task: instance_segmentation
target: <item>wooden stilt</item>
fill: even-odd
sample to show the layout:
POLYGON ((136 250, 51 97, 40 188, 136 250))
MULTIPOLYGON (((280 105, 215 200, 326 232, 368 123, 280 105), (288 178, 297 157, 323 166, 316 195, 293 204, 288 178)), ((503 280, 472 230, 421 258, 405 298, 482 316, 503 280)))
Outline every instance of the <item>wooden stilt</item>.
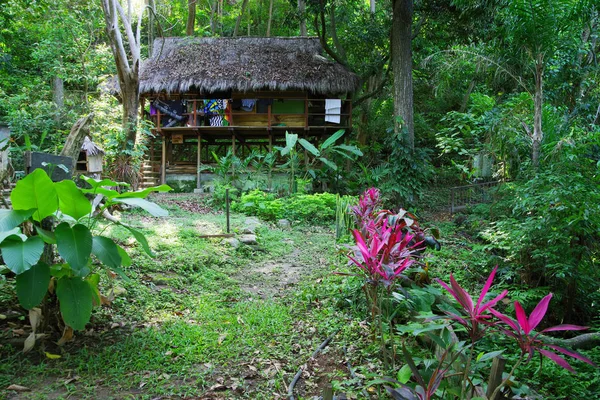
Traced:
POLYGON ((162 140, 162 144, 161 165, 161 184, 165 184, 166 182, 166 147, 167 149, 166 140, 166 135, 163 135, 162 140))
POLYGON ((197 189, 201 189, 201 152, 202 148, 201 143, 201 136, 202 135, 198 134, 197 155, 197 189))

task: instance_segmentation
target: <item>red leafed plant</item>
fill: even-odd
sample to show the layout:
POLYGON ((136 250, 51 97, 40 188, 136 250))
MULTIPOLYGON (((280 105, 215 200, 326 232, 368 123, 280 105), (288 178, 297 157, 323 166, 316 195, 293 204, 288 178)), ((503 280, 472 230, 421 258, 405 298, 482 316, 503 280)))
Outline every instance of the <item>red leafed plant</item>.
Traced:
POLYGON ((496 266, 489 276, 479 296, 476 305, 469 294, 457 283, 452 274, 450 276, 450 287, 440 279, 435 280, 448 291, 458 302, 462 307, 466 315, 460 316, 449 312, 445 312, 449 317, 464 326, 467 330, 473 343, 483 337, 485 330, 482 325, 489 325, 490 314, 492 307, 507 295, 508 291, 506 290, 488 302, 482 303, 491 286, 497 270, 496 266))
POLYGON ((532 358, 535 351, 550 359, 562 367, 572 372, 575 372, 568 362, 557 354, 541 347, 545 346, 566 355, 583 361, 591 365, 596 366, 593 362, 584 356, 578 353, 552 344, 546 343, 540 338, 540 334, 555 331, 565 331, 586 330, 588 327, 567 324, 559 325, 547 328, 539 332, 534 332, 534 330, 539 324, 547 312, 548 306, 553 295, 551 292, 540 301, 528 317, 520 303, 516 300, 514 304, 517 321, 493 309, 491 311, 498 319, 510 327, 511 329, 500 328, 502 332, 516 339, 522 351, 523 355, 528 354, 528 361, 532 358))

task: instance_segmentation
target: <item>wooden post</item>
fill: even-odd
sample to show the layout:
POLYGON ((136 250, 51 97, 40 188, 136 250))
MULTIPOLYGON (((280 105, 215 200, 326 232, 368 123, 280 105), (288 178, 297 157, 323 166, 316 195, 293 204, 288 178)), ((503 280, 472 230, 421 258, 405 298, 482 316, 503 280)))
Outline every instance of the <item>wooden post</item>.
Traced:
POLYGON ((271 119, 272 115, 270 114, 272 114, 271 109, 271 104, 268 104, 267 111, 268 109, 268 127, 270 130, 271 126, 271 119))
POLYGON ((166 135, 163 135, 162 138, 163 138, 162 143, 161 168, 161 184, 165 184, 166 182, 166 135))
POLYGON ((236 151, 236 144, 235 135, 236 134, 232 133, 232 153, 235 157, 236 151))
POLYGON ((331 383, 328 383, 325 387, 323 391, 323 397, 322 395, 323 400, 333 400, 333 389, 331 383))
POLYGON ((308 130, 308 99, 309 98, 305 97, 305 112, 304 119, 305 117, 305 122, 304 126, 305 130, 308 130))
POLYGON ((201 142, 201 136, 202 135, 198 134, 197 155, 197 189, 201 189, 201 169, 200 171, 201 165, 201 149, 202 151, 201 142))
POLYGON ((161 124, 161 115, 160 110, 156 109, 157 113, 157 128, 160 133, 162 129, 161 124))
POLYGON ((229 188, 227 188, 226 191, 226 222, 227 226, 226 227, 228 235, 230 232, 230 216, 229 197, 229 188))
MULTIPOLYGON (((493 360, 487 388, 486 395, 490 400, 496 400, 491 398, 491 397, 495 390, 502 382, 502 377, 505 367, 506 361, 507 360, 500 356, 493 359, 493 360)), ((497 399, 501 398, 501 394, 500 396, 495 396, 497 399)))
POLYGON ((194 127, 197 127, 197 105, 196 100, 193 100, 193 123, 194 127))

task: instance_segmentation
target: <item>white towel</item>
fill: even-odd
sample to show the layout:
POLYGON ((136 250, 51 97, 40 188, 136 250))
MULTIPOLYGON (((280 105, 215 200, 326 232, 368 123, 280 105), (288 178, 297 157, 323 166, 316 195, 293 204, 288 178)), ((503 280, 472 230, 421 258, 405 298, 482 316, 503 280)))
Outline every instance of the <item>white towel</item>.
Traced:
POLYGON ((325 121, 333 123, 340 124, 341 104, 341 99, 326 99, 325 104, 325 121))

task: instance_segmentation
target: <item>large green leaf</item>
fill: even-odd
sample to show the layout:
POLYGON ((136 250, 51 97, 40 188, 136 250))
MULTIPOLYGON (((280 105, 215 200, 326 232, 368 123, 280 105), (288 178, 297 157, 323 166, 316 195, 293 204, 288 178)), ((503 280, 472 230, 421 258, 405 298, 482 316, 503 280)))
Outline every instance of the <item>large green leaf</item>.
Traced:
POLYGON ((53 214, 58 208, 58 198, 54 184, 45 171, 41 169, 37 169, 18 182, 10 197, 14 210, 29 210, 34 209, 33 218, 36 221, 40 221, 46 217, 53 214))
POLYGON ((43 229, 37 226, 35 226, 36 231, 45 243, 52 244, 56 244, 56 238, 54 232, 46 230, 43 229))
POLYGON ((298 135, 293 133, 290 133, 286 131, 285 140, 286 138, 286 148, 290 148, 290 149, 294 148, 298 139, 298 135))
POLYGON ((110 268, 117 268, 121 266, 122 260, 120 253, 119 253, 117 245, 109 238, 101 236, 93 236, 92 252, 102 263, 110 268))
POLYGON ((129 226, 124 224, 119 224, 128 230, 142 246, 144 250, 149 256, 154 257, 155 255, 150 248, 149 244, 144 234, 129 226))
POLYGON ((320 156, 320 151, 312 144, 306 140, 304 139, 299 139, 298 142, 308 151, 315 156, 320 156))
POLYGON ((168 192, 172 190, 170 186, 163 184, 163 185, 147 188, 139 191, 131 192, 126 192, 116 195, 115 198, 145 198, 152 192, 168 192))
POLYGON ((0 248, 2 251, 2 256, 7 267, 13 272, 18 275, 30 269, 33 265, 37 264, 44 250, 44 243, 39 236, 30 237, 25 241, 20 237, 16 235, 12 235, 0 244, 0 248))
POLYGON ((361 150, 357 147, 353 145, 340 144, 340 145, 335 146, 336 151, 337 150, 339 149, 353 154, 357 156, 363 156, 363 154, 361 150))
POLYGON ((83 193, 97 195, 99 194, 104 196, 109 200, 118 195, 119 195, 119 192, 115 190, 102 187, 96 187, 98 188, 87 189, 83 189, 81 190, 83 193))
MULTIPOLYGON (((1 243, 7 238, 11 236, 17 236, 21 237, 22 233, 21 234, 21 229, 17 227, 16 227, 13 229, 8 231, 4 231, 0 232, 0 243, 1 243)), ((26 236, 25 238, 22 240, 26 240, 26 236)))
POLYGON ((345 131, 343 130, 339 130, 334 133, 334 134, 324 141, 320 147, 321 151, 327 148, 333 144, 340 138, 344 135, 345 131))
POLYGON ((327 159, 323 157, 319 157, 318 159, 324 164, 328 167, 334 171, 337 171, 337 167, 336 164, 327 159))
POLYGON ((147 200, 141 198, 137 198, 115 198, 111 201, 127 204, 133 206, 137 206, 142 208, 153 216, 157 217, 161 217, 168 216, 168 212, 156 204, 147 200))
POLYGON ((20 304, 26 309, 31 309, 39 305, 47 291, 51 276, 50 272, 50 268, 47 264, 40 262, 21 274, 17 275, 16 280, 16 291, 20 304))
POLYGON ((34 213, 35 209, 25 210, 14 210, 0 209, 0 231, 9 231, 16 227, 26 220, 34 213))
POLYGON ((61 312, 64 322, 75 330, 83 330, 90 319, 93 305, 93 297, 92 288, 88 282, 76 277, 63 277, 57 281, 57 287, 56 292, 60 305, 61 312))
POLYGON ((121 247, 117 245, 117 248, 121 257, 121 264, 126 267, 131 266, 132 262, 130 257, 126 251, 121 247))
POLYGON ((59 206, 62 213, 69 215, 77 220, 84 216, 90 214, 92 210, 90 201, 85 196, 72 180, 64 180, 55 184, 56 191, 59 199, 59 206))
POLYGON ((75 273, 79 273, 88 264, 92 249, 92 236, 88 228, 82 224, 77 224, 72 227, 65 223, 61 223, 56 227, 55 232, 58 253, 71 267, 75 273))

